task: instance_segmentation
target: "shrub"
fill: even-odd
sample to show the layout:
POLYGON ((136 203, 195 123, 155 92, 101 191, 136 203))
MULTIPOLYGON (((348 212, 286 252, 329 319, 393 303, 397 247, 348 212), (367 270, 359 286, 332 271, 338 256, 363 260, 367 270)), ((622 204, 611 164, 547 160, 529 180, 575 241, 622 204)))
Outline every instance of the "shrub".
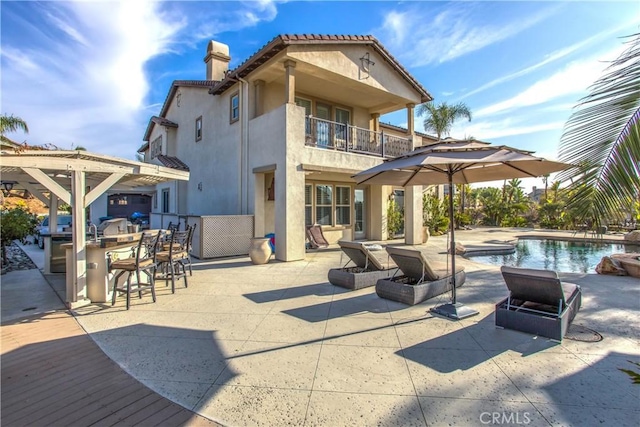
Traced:
POLYGON ((0 211, 0 219, 2 255, 2 259, 5 264, 7 261, 5 247, 11 244, 15 239, 21 240, 27 237, 27 236, 35 233, 35 228, 37 224, 37 217, 25 208, 20 206, 11 209, 0 211))

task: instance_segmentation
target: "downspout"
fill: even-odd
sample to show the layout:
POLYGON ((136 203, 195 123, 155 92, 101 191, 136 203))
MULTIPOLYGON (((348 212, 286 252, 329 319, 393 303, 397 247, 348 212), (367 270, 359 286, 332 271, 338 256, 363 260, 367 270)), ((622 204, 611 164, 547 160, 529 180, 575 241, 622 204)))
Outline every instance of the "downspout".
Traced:
POLYGON ((248 91, 249 84, 246 80, 238 76, 237 77, 240 83, 240 89, 241 113, 240 122, 241 128, 241 154, 242 170, 244 173, 241 172, 241 213, 244 215, 248 214, 249 198, 249 158, 249 151, 248 147, 249 139, 249 113, 249 89, 248 91))

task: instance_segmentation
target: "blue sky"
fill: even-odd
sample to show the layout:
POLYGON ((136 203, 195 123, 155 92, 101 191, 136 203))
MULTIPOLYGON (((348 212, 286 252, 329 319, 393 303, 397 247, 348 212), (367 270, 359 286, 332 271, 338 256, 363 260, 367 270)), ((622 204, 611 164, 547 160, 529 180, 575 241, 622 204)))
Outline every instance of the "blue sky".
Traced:
MULTIPOLYGON (((369 1, 238 1, 206 2, 136 1, 109 2, 1 1, 1 113, 19 116, 29 124, 30 134, 7 134, 12 139, 34 145, 51 143, 65 150, 80 145, 94 152, 134 159, 150 117, 158 113, 173 79, 203 79, 205 71, 203 60, 208 40, 214 39, 230 45, 231 67, 239 65, 276 35, 286 33, 349 34, 372 34, 434 95, 436 102, 466 102, 473 114, 473 121, 457 123, 450 136, 473 138, 535 151, 540 157, 555 158, 563 127, 574 107, 610 62, 626 48, 621 37, 640 32, 640 2, 634 1, 507 2, 369 1)), ((405 111, 383 117, 384 121, 405 127, 405 111)), ((416 119, 417 130, 422 131, 422 119, 416 119)))

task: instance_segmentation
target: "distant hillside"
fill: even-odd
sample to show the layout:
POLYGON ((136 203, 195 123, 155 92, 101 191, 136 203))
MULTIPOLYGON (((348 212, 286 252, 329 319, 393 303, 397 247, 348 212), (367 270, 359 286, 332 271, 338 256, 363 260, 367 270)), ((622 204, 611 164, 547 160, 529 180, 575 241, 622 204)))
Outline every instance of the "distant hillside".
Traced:
POLYGON ((9 196, 0 196, 2 202, 1 204, 3 209, 8 209, 13 208, 17 206, 22 206, 27 207, 29 211, 38 215, 48 214, 49 210, 47 206, 38 199, 32 196, 27 198, 23 198, 21 193, 16 192, 12 192, 9 196))

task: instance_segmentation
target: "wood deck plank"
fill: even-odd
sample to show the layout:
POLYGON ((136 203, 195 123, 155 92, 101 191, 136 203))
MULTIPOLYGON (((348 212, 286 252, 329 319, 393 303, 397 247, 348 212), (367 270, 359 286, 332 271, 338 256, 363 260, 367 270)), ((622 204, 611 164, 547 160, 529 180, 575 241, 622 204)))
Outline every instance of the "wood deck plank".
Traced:
POLYGON ((129 375, 103 353, 96 343, 88 336, 69 312, 57 311, 4 324, 0 328, 2 364, 0 377, 2 381, 0 424, 15 426, 66 425, 157 425, 166 426, 191 425, 219 426, 220 425, 187 409, 159 395, 129 375))
MULTIPOLYGON (((60 401, 68 401, 72 402, 80 399, 83 395, 94 393, 100 389, 106 387, 110 387, 119 379, 107 378, 105 382, 97 382, 86 389, 81 387, 67 390, 66 393, 47 393, 42 400, 37 401, 33 404, 26 405, 23 409, 16 408, 12 413, 5 421, 10 424, 15 421, 19 421, 23 418, 30 416, 30 417, 43 416, 54 411, 54 407, 59 405, 60 401), (34 407, 37 408, 34 412, 34 407)), ((108 373, 104 376, 108 377, 108 373)))
POLYGON ((136 401, 127 407, 101 420, 94 425, 97 427, 106 427, 116 425, 122 426, 129 425, 136 425, 142 420, 154 414, 153 413, 163 409, 171 403, 156 394, 150 394, 144 398, 136 401))

